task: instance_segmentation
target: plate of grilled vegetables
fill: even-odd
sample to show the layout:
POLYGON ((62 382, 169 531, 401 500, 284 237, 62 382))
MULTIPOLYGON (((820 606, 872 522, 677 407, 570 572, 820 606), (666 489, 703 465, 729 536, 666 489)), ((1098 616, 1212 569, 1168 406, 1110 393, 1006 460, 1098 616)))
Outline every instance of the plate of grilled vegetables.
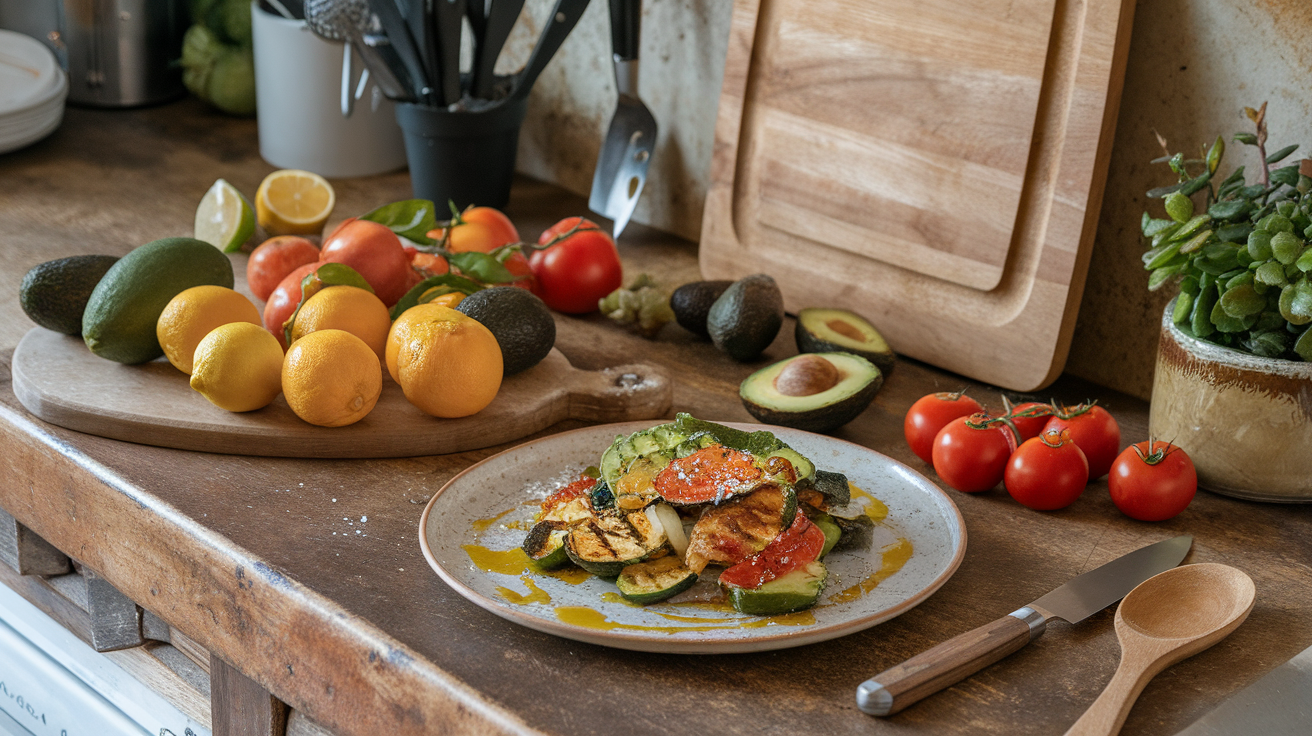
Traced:
POLYGON ((518 446, 469 467, 432 496, 420 522, 420 544, 426 558, 438 575, 464 597, 498 616, 533 629, 576 640, 632 650, 687 653, 763 651, 828 640, 864 629, 908 611, 942 586, 961 564, 966 542, 964 525, 956 506, 935 484, 911 469, 871 449, 823 435, 774 426, 713 423, 680 413, 672 423, 630 422, 564 432, 518 446))

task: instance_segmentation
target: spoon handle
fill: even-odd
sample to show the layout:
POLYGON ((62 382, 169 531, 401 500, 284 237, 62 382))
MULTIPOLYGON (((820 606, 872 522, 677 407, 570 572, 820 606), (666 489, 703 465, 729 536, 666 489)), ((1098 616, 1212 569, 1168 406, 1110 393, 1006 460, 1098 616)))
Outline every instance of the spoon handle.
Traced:
POLYGON ((1064 736, 1113 736, 1119 732, 1137 698, 1148 683, 1161 667, 1154 668, 1148 663, 1124 656, 1112 679, 1097 699, 1069 729, 1064 736))

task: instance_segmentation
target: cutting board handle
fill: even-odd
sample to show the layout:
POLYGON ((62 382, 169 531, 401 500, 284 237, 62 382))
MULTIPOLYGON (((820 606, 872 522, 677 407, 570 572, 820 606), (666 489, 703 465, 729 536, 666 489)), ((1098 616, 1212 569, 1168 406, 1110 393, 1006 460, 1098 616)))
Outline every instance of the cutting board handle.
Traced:
POLYGON ((620 422, 664 416, 671 408, 673 401, 672 383, 659 368, 645 364, 628 364, 597 371, 578 371, 573 374, 569 392, 569 418, 595 422, 620 422))

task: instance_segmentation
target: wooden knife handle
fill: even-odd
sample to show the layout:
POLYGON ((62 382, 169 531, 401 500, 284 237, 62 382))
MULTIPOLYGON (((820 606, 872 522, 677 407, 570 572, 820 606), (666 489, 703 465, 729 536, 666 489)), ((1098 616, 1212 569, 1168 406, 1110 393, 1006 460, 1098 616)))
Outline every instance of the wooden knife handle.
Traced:
POLYGON ((1045 616, 1026 606, 995 621, 955 637, 877 675, 861 684, 857 690, 857 704, 860 710, 871 715, 882 716, 892 715, 928 696, 962 680, 989 665, 1018 650, 1041 635, 1047 626, 1045 616))

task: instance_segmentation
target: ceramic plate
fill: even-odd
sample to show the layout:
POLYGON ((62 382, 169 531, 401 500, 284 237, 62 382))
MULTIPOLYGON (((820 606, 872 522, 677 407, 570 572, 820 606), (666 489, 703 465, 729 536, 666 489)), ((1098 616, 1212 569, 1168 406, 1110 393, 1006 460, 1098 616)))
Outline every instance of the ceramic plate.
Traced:
MULTIPOLYGON (((859 631, 906 612, 940 588, 960 565, 965 549, 965 529, 958 509, 936 485, 906 466, 868 448, 821 435, 783 428, 765 427, 823 469, 846 473, 872 518, 887 514, 877 525, 871 549, 834 552, 824 559, 830 576, 819 604, 807 611, 771 617, 739 615, 721 601, 712 572, 689 591, 658 605, 633 606, 620 599, 613 584, 572 567, 563 572, 544 573, 533 570, 519 547, 542 499, 592 466, 617 435, 631 433, 660 422, 644 421, 593 427, 549 436, 488 458, 456 476, 432 497, 421 518, 420 543, 426 559, 442 579, 470 601, 514 623, 570 639, 631 650, 688 653, 719 653, 774 650, 827 640, 859 631)), ((760 425, 732 425, 754 430, 760 425)))

